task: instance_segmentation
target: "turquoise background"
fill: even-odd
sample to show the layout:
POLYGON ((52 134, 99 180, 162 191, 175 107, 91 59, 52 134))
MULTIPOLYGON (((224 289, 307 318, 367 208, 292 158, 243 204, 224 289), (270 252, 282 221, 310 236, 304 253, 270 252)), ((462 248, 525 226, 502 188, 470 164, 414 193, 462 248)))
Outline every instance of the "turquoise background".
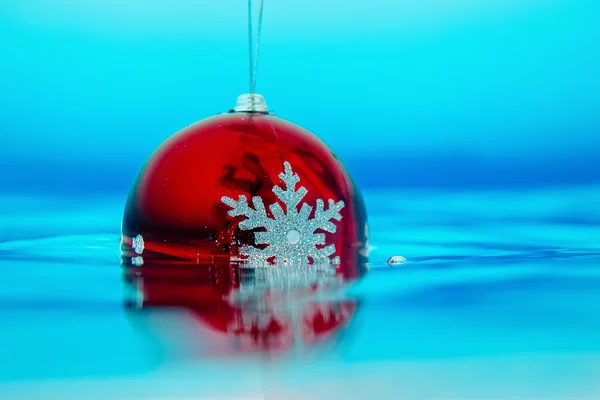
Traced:
MULTIPOLYGON (((522 187, 588 183, 600 180, 600 51, 600 3, 593 0, 426 0, 415 2, 391 0, 355 1, 266 1, 257 88, 277 115, 307 127, 325 140, 346 162, 361 186, 438 187, 522 187)), ((238 94, 248 91, 246 2, 239 0, 202 1, 198 0, 151 1, 139 0, 0 0, 0 134, 0 190, 24 192, 120 192, 127 189, 142 162, 169 135, 192 122, 231 109, 238 94)))

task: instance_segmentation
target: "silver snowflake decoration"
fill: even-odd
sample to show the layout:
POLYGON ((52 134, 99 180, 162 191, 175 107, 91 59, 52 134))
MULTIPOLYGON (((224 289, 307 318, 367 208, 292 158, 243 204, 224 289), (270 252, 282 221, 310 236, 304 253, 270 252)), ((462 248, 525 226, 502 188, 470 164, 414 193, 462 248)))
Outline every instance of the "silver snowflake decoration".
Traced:
POLYGON ((252 198, 253 208, 249 206, 246 196, 241 195, 237 201, 226 196, 222 197, 221 201, 232 208, 228 213, 231 217, 242 216, 246 217, 238 226, 243 230, 249 230, 260 227, 265 228, 266 232, 255 232, 255 244, 268 244, 266 248, 249 247, 241 248, 240 254, 248 257, 249 262, 266 262, 269 258, 274 257, 276 263, 306 264, 310 262, 339 264, 339 257, 329 258, 336 252, 335 244, 317 248, 325 244, 325 233, 314 233, 319 230, 331 233, 336 233, 336 226, 331 220, 341 221, 342 217, 339 211, 345 206, 343 201, 334 202, 331 198, 328 202, 328 209, 324 210, 324 202, 321 198, 317 200, 314 216, 310 219, 313 208, 304 202, 298 210, 300 202, 308 192, 306 188, 302 186, 296 190, 297 185, 300 180, 299 176, 293 172, 289 162, 284 162, 284 172, 279 174, 281 181, 285 183, 285 189, 275 185, 272 190, 285 206, 285 213, 279 203, 275 203, 269 206, 273 219, 268 216, 262 199, 259 195, 252 198))

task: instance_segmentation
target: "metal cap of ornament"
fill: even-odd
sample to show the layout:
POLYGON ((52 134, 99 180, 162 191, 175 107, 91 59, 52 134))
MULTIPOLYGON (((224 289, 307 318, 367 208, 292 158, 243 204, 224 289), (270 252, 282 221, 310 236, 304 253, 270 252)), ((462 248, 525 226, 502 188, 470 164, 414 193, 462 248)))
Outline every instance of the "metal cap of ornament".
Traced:
POLYGON ((238 96, 236 105, 233 109, 234 112, 245 112, 264 113, 268 113, 267 104, 263 96, 259 94, 243 94, 238 96))

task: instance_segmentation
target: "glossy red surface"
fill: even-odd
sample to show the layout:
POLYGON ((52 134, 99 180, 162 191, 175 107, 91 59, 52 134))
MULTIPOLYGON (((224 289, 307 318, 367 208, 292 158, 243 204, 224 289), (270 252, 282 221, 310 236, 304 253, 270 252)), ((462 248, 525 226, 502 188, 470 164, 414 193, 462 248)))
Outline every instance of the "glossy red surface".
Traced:
POLYGON ((223 195, 236 199, 241 195, 262 197, 268 214, 272 216, 268 206, 279 201, 272 190, 275 185, 283 185, 278 175, 284 171, 283 162, 288 161, 300 179, 299 186, 303 186, 309 191, 302 201, 314 208, 317 199, 344 201, 346 206, 341 210, 342 220, 333 222, 338 226, 336 233, 326 233, 326 245, 334 244, 342 265, 355 264, 365 261, 367 238, 366 216, 361 196, 341 162, 323 142, 310 132, 289 122, 267 114, 229 113, 205 119, 187 127, 170 138, 151 156, 139 174, 129 193, 122 225, 122 252, 124 264, 137 255, 131 247, 133 236, 142 235, 145 243, 143 255, 146 263, 154 259, 227 262, 233 257, 239 256, 240 246, 255 246, 254 233, 264 228, 245 231, 237 226, 244 217, 232 217, 227 214, 230 208, 221 201, 223 195))

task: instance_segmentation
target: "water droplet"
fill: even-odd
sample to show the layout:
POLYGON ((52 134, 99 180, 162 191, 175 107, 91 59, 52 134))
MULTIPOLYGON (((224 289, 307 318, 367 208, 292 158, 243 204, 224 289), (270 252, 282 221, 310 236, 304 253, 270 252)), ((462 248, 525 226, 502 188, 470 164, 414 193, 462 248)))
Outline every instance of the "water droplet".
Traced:
POLYGON ((393 256, 389 258, 387 262, 390 265, 398 265, 403 264, 407 262, 407 260, 405 257, 401 256, 393 256))
POLYGON ((137 254, 141 255, 143 253, 145 245, 142 235, 138 234, 137 236, 132 239, 132 244, 131 246, 137 254))

